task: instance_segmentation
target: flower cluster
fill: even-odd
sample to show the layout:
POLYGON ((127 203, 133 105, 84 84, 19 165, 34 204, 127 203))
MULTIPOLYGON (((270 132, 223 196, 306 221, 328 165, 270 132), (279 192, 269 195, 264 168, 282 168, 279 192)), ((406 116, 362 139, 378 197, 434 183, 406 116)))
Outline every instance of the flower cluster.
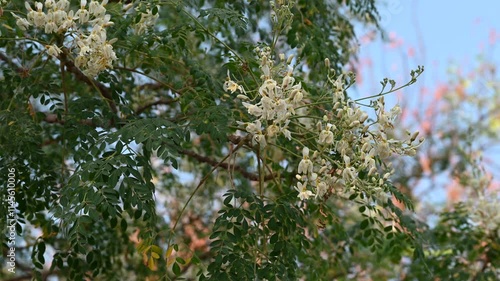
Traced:
MULTIPOLYGON (((114 24, 110 20, 110 15, 106 14, 106 10, 105 6, 108 0, 104 0, 100 2, 93 0, 87 3, 87 0, 81 0, 79 9, 75 12, 74 10, 70 10, 70 2, 67 0, 45 0, 44 4, 40 2, 35 2, 34 10, 28 2, 24 3, 28 12, 26 18, 21 17, 13 14, 16 19, 16 24, 23 30, 28 30, 30 26, 43 30, 47 34, 65 34, 70 32, 72 40, 68 40, 69 48, 74 50, 76 55, 75 61, 75 65, 81 69, 85 74, 92 77, 104 70, 108 68, 112 68, 113 61, 117 59, 112 46, 113 40, 108 41, 106 35, 106 28, 114 24)), ((56 57, 62 52, 61 47, 63 46, 47 45, 48 54, 56 57)))
POLYGON ((389 111, 385 111, 385 104, 383 96, 372 102, 371 107, 375 110, 376 120, 370 119, 368 114, 364 111, 345 95, 343 82, 344 78, 341 74, 335 81, 331 81, 333 85, 333 94, 332 108, 317 124, 314 132, 315 140, 312 145, 316 148, 310 157, 310 148, 303 147, 303 158, 299 164, 296 177, 299 181, 295 188, 299 193, 300 199, 307 199, 313 196, 320 198, 335 190, 348 194, 354 191, 371 192, 375 197, 387 198, 385 184, 394 171, 389 165, 376 164, 394 154, 415 156, 417 147, 422 143, 423 139, 416 141, 419 132, 409 133, 405 140, 397 140, 390 138, 388 134, 392 131, 396 117, 400 114, 400 109, 397 105, 389 111))
MULTIPOLYGON (((332 89, 329 101, 311 102, 309 97, 306 101, 301 83, 295 83, 289 58, 283 66, 287 67, 280 82, 274 79, 273 63, 269 47, 256 49, 260 62, 262 84, 258 87, 258 95, 253 99, 246 93, 242 86, 231 80, 229 75, 224 84, 224 90, 232 93, 239 92, 238 97, 247 111, 254 119, 250 122, 238 122, 252 137, 253 144, 264 147, 277 136, 281 134, 292 142, 292 131, 298 136, 308 136, 296 141, 302 149, 302 158, 298 166, 296 177, 298 181, 295 188, 300 199, 305 200, 312 197, 323 198, 334 192, 349 194, 353 192, 369 193, 376 198, 387 199, 389 195, 386 183, 394 172, 390 165, 383 162, 393 154, 414 156, 423 139, 417 140, 418 132, 410 133, 402 140, 392 139, 393 124, 402 110, 397 106, 386 112, 383 95, 373 101, 369 107, 375 110, 372 118, 345 94, 345 76, 327 77, 332 89), (310 114, 303 109, 313 104, 321 106, 324 116, 319 118, 310 114), (300 126, 292 126, 292 120, 300 122, 300 126)), ((284 62, 285 56, 280 54, 280 59, 284 62)), ((324 60, 328 67, 330 61, 324 60)))
MULTIPOLYGON (((251 122, 237 122, 244 126, 246 131, 252 135, 253 144, 259 144, 261 148, 265 147, 269 141, 273 140, 280 134, 284 135, 288 140, 291 140, 291 133, 288 129, 291 116, 295 115, 295 108, 302 104, 303 94, 301 83, 295 83, 295 79, 292 75, 291 60, 291 56, 287 61, 288 70, 280 83, 273 78, 271 72, 273 65, 273 61, 271 58, 271 52, 269 46, 262 49, 258 48, 255 50, 259 57, 261 70, 263 74, 261 78, 263 81, 258 90, 258 97, 253 102, 241 86, 230 79, 229 74, 224 86, 224 90, 232 92, 238 91, 242 94, 236 96, 245 102, 241 102, 251 116, 257 117, 251 122)), ((283 54, 279 57, 284 61, 285 57, 283 54)))

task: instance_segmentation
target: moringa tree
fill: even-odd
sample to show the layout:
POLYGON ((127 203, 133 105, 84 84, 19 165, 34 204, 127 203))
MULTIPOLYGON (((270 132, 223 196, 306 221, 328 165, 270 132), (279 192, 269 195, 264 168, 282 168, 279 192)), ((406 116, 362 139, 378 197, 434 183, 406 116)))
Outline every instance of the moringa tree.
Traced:
POLYGON ((5 280, 46 279, 53 276, 63 280, 176 280, 181 278, 207 280, 323 280, 360 278, 363 274, 379 280, 397 277, 403 260, 410 260, 420 275, 433 274, 424 256, 424 224, 415 219, 408 195, 395 188, 392 158, 415 155, 423 140, 417 132, 397 133, 403 131, 395 122, 401 109, 385 107, 384 96, 416 82, 423 69, 419 67, 408 75, 408 83, 400 86, 385 78, 380 92, 352 100, 347 89, 355 83, 354 75, 343 71, 347 63, 356 58, 355 24, 380 31, 374 0, 342 1, 189 1, 167 0, 129 1, 48 0, 40 2, 2 1, 0 56, 0 121, 0 177, 2 185, 1 225, 4 230, 1 278, 5 280))

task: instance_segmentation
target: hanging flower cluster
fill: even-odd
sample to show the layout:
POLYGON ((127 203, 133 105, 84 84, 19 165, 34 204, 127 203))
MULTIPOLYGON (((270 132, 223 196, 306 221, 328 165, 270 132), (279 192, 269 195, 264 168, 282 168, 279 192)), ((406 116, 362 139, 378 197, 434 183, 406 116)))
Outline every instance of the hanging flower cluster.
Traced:
MULTIPOLYGON (((70 10, 70 2, 67 0, 45 0, 44 4, 40 2, 35 2, 34 8, 26 1, 25 6, 28 12, 26 18, 13 14, 16 19, 16 24, 23 30, 27 30, 32 26, 43 31, 47 34, 63 34, 70 33, 69 48, 75 51, 75 65, 81 69, 88 76, 95 76, 102 71, 108 68, 112 68, 113 61, 117 59, 113 49, 112 44, 115 40, 107 40, 106 32, 106 28, 114 24, 110 20, 110 15, 106 13, 105 6, 109 0, 104 0, 100 2, 92 0, 89 4, 86 0, 81 0, 79 9, 75 12, 74 10, 70 10)), ((48 54, 56 57, 62 52, 61 47, 63 46, 49 45, 47 47, 48 54)))
MULTIPOLYGON (((263 74, 261 78, 263 81, 258 90, 257 102, 252 102, 245 92, 243 88, 228 77, 224 85, 224 90, 232 92, 238 91, 241 93, 237 97, 245 101, 241 103, 247 110, 249 114, 255 117, 255 121, 247 123, 238 122, 239 125, 243 125, 246 131, 252 135, 253 144, 259 144, 261 148, 264 148, 268 142, 274 139, 280 134, 284 135, 288 140, 291 140, 291 133, 288 129, 291 116, 295 115, 295 108, 302 104, 303 94, 301 83, 295 84, 295 78, 292 76, 291 57, 286 62, 288 69, 281 83, 272 78, 271 71, 273 64, 271 57, 271 52, 269 46, 262 49, 256 48, 255 50, 259 57, 261 70, 263 74)), ((284 60, 285 56, 282 54, 280 59, 284 60)))
MULTIPOLYGON (((271 58, 270 48, 256 48, 259 57, 263 83, 259 87, 257 96, 253 102, 243 88, 228 77, 224 85, 224 90, 234 93, 241 92, 238 96, 250 115, 256 118, 251 122, 239 122, 252 137, 253 143, 263 147, 280 133, 292 142, 292 133, 301 136, 307 133, 307 140, 297 140, 298 145, 302 147, 302 158, 298 166, 296 177, 298 181, 294 188, 298 193, 298 197, 302 200, 313 198, 325 198, 334 192, 349 194, 355 191, 369 193, 376 198, 386 199, 390 197, 386 183, 394 172, 390 164, 383 162, 392 155, 415 155, 417 147, 421 145, 423 139, 417 140, 418 132, 408 133, 406 138, 400 140, 391 138, 395 120, 402 110, 397 106, 386 112, 383 95, 371 102, 370 108, 375 110, 372 118, 345 94, 345 78, 342 74, 335 79, 327 77, 332 89, 331 98, 324 107, 325 114, 322 118, 313 116, 302 110, 310 103, 304 101, 304 92, 300 83, 295 84, 289 64, 281 83, 272 78, 273 62, 271 58), (293 120, 301 121, 302 126, 292 126, 297 132, 290 131, 292 116, 293 120), (308 126, 300 119, 319 120, 314 126, 308 126)), ((324 61, 329 67, 329 60, 324 61)), ((284 55, 279 56, 284 61, 284 55)))
POLYGON ((407 138, 403 140, 390 139, 388 135, 394 127, 393 123, 400 111, 398 105, 386 113, 384 107, 384 97, 372 102, 372 106, 376 112, 376 120, 371 120, 366 112, 362 111, 355 103, 344 95, 341 75, 335 83, 337 87, 333 94, 333 110, 324 116, 316 125, 315 149, 311 156, 309 147, 303 147, 303 159, 299 162, 297 178, 299 182, 295 188, 299 193, 300 199, 307 199, 312 196, 321 198, 334 190, 348 194, 353 191, 369 192, 378 197, 384 198, 388 196, 384 187, 386 182, 395 171, 389 165, 384 165, 383 160, 394 154, 415 156, 417 147, 422 143, 423 139, 416 141, 419 132, 409 133, 407 138))

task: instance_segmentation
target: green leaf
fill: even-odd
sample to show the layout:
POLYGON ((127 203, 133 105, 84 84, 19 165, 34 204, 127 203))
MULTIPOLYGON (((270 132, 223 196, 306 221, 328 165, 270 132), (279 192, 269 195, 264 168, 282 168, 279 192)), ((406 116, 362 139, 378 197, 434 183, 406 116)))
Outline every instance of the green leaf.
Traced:
POLYGON ((172 266, 172 270, 175 275, 178 276, 181 274, 181 270, 180 267, 176 261, 172 266))
POLYGON ((360 229, 361 229, 363 230, 367 228, 369 224, 369 221, 370 220, 366 219, 362 221, 360 225, 360 229))
POLYGON ((122 219, 120 224, 121 228, 121 231, 124 232, 126 231, 127 227, 127 221, 124 219, 122 219))

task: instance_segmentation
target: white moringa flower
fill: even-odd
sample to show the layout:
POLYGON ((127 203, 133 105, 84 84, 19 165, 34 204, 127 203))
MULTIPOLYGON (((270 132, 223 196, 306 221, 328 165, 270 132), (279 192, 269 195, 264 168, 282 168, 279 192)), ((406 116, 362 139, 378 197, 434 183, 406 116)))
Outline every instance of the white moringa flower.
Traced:
POLYGON ((356 179, 356 171, 354 167, 348 167, 344 169, 342 173, 342 176, 345 182, 350 182, 356 179))
POLYGON ((68 10, 70 6, 70 2, 67 0, 58 0, 55 4, 56 7, 54 8, 56 9, 64 11, 66 11, 68 10))
POLYGON ((266 146, 267 146, 267 142, 265 137, 262 133, 258 133, 253 136, 253 145, 257 144, 257 142, 260 146, 262 148, 266 146))
POLYGON ((226 80, 223 86, 224 91, 231 91, 229 92, 233 93, 238 90, 242 93, 244 93, 244 91, 242 87, 233 81, 231 80, 226 80))
POLYGON ((275 80, 271 79, 267 79, 259 89, 259 94, 264 97, 268 97, 272 99, 275 97, 275 90, 277 86, 277 84, 275 80))
POLYGON ((300 162, 298 168, 298 173, 301 174, 309 175, 313 173, 313 164, 311 160, 309 158, 309 149, 306 147, 304 147, 303 150, 303 158, 300 162))
POLYGON ((334 140, 334 135, 332 131, 331 130, 334 125, 330 124, 328 124, 326 128, 327 129, 322 130, 319 136, 318 144, 332 144, 334 140))
POLYGON ((282 129, 281 131, 285 137, 289 140, 291 140, 291 132, 287 129, 282 129))
POLYGON ((82 5, 80 9, 75 13, 75 17, 78 18, 79 22, 82 24, 87 23, 90 19, 90 15, 89 11, 85 8, 85 5, 82 5))
POLYGON ((45 33, 49 34, 57 31, 58 27, 54 21, 53 18, 53 14, 50 14, 46 16, 47 22, 45 25, 45 33))
POLYGON ((44 4, 46 8, 50 8, 54 7, 56 3, 55 2, 54 0, 46 0, 44 3, 44 4))
POLYGON ((328 191, 328 187, 326 183, 324 181, 316 180, 319 182, 316 185, 316 195, 317 199, 319 196, 320 198, 324 196, 327 192, 328 191))
POLYGON ((344 155, 343 159, 344 158, 345 165, 346 167, 350 167, 350 163, 351 161, 350 157, 349 157, 345 155, 344 155))
POLYGON ((55 45, 48 45, 46 46, 47 50, 47 53, 52 56, 54 57, 58 57, 58 55, 62 52, 60 48, 55 45))
POLYGON ((20 30, 26 31, 28 29, 31 24, 27 19, 23 18, 22 18, 11 12, 11 13, 16 19, 16 25, 20 27, 22 29, 20 30))
POLYGON ((95 1, 94 0, 90 2, 89 7, 89 12, 94 15, 94 17, 98 18, 104 16, 106 12, 106 9, 103 7, 107 4, 108 0, 103 0, 102 3, 95 1))
POLYGON ((268 136, 271 137, 277 136, 276 135, 278 132, 279 134, 280 128, 278 126, 273 124, 268 127, 266 131, 268 136))
POLYGON ((247 108, 249 114, 259 117, 262 116, 263 112, 263 110, 259 107, 255 105, 245 102, 241 103, 247 108))
POLYGON ((262 72, 264 73, 264 77, 270 77, 270 69, 268 65, 264 65, 260 68, 262 68, 262 72))
POLYGON ((295 78, 294 77, 290 75, 286 75, 283 80, 282 85, 282 89, 285 90, 289 88, 290 87, 292 87, 295 80, 295 78))
POLYGON ((259 104, 261 104, 262 110, 262 116, 267 120, 273 120, 276 114, 274 107, 274 104, 272 99, 266 96, 263 96, 259 104))
POLYGON ((261 123, 259 120, 257 120, 253 122, 255 123, 248 123, 247 128, 246 126, 246 131, 252 134, 257 134, 262 132, 262 128, 261 123))
POLYGON ((36 4, 37 10, 35 11, 30 8, 31 9, 28 13, 27 15, 27 19, 30 23, 35 25, 37 27, 41 27, 45 25, 46 21, 46 14, 42 11, 43 5, 42 3, 36 2, 36 4))
POLYGON ((294 186, 295 190, 296 190, 299 192, 298 197, 302 200, 306 200, 315 195, 314 194, 312 191, 308 190, 307 189, 307 180, 304 184, 300 182, 297 183, 297 186, 294 186))

